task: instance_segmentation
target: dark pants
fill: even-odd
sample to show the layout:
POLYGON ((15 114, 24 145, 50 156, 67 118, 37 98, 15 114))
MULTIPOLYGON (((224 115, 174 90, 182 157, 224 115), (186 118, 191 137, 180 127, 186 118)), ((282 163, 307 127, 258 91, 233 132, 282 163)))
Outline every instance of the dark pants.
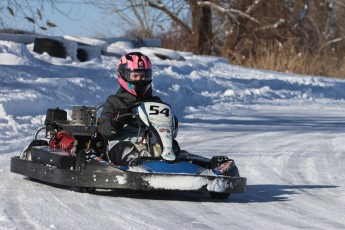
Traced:
MULTIPOLYGON (((139 159, 140 153, 132 142, 128 141, 123 141, 116 144, 110 149, 108 153, 108 157, 109 161, 113 163, 118 165, 131 166, 138 165, 139 163, 139 159)), ((180 148, 178 142, 175 140, 173 140, 173 151, 176 153, 180 152, 180 148)))
POLYGON ((129 141, 124 141, 118 143, 111 148, 108 153, 108 157, 111 162, 118 165, 125 165, 127 166, 136 165, 138 161, 139 155, 139 153, 133 143, 129 141))

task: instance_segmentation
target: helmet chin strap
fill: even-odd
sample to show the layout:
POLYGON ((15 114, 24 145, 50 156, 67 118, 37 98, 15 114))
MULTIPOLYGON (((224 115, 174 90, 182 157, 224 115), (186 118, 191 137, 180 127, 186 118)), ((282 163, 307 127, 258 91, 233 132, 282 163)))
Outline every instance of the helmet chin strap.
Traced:
POLYGON ((135 87, 135 91, 137 95, 137 97, 141 98, 143 96, 147 93, 150 87, 150 86, 144 88, 140 88, 136 89, 138 87, 134 86, 135 87))
POLYGON ((151 81, 140 81, 136 82, 129 82, 132 83, 134 91, 135 91, 138 97, 144 96, 151 86, 151 81))

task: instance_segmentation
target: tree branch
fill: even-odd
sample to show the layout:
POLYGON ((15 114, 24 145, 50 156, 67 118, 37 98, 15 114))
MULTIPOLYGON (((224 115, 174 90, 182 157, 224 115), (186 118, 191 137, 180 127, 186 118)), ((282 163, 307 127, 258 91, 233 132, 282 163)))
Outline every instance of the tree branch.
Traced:
POLYGON ((167 14, 170 18, 183 28, 189 33, 192 33, 192 31, 189 27, 188 25, 178 18, 178 16, 172 12, 167 8, 166 8, 164 4, 161 3, 161 1, 157 1, 158 4, 152 1, 146 1, 146 4, 151 7, 157 9, 161 10, 162 11, 167 14))
POLYGON ((345 37, 340 37, 329 41, 322 45, 318 51, 319 52, 321 52, 324 47, 325 49, 325 47, 334 43, 340 42, 341 41, 345 39, 345 37))
POLYGON ((249 6, 245 12, 245 13, 249 15, 262 1, 263 0, 258 0, 254 1, 254 3, 250 6, 249 6))
POLYGON ((225 15, 226 14, 230 14, 228 15, 234 14, 238 14, 238 15, 248 19, 258 24, 262 24, 259 21, 247 14, 239 10, 233 9, 226 9, 215 4, 209 1, 199 1, 197 2, 199 6, 208 6, 221 14, 225 15))
POLYGON ((284 19, 279 19, 277 22, 269 25, 266 25, 260 28, 254 30, 257 31, 262 30, 275 29, 282 24, 286 22, 286 20, 284 19))

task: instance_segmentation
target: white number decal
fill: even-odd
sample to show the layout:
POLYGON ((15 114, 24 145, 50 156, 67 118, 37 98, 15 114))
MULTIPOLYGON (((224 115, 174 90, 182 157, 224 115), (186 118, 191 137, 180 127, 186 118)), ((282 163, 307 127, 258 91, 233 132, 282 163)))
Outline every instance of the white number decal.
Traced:
POLYGON ((150 108, 150 113, 148 114, 153 115, 163 114, 167 117, 169 117, 170 113, 169 109, 167 108, 165 108, 161 110, 159 110, 159 106, 151 105, 150 108))

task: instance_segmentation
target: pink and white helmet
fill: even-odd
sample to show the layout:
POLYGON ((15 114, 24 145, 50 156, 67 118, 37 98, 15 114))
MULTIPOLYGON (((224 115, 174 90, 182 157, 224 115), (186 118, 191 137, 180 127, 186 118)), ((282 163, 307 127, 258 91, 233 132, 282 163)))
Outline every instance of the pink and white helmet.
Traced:
POLYGON ((151 86, 152 80, 152 65, 150 59, 145 55, 139 52, 132 52, 122 56, 118 62, 117 68, 118 70, 118 80, 121 86, 130 93, 134 95, 139 97, 144 95, 148 91, 151 86), (138 81, 131 81, 130 76, 132 72, 145 72, 145 79, 138 81))

